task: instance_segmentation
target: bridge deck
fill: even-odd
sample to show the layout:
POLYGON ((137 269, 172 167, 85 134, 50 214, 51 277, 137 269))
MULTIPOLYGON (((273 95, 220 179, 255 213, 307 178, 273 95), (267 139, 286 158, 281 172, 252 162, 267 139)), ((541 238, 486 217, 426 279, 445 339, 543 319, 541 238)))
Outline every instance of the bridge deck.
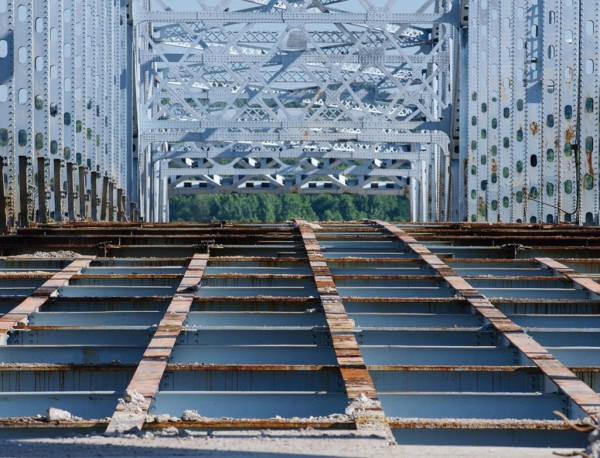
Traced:
POLYGON ((290 429, 305 428, 373 431, 404 444, 439 444, 582 447, 586 434, 574 432, 554 411, 575 420, 600 414, 600 284, 599 229, 568 226, 441 224, 399 226, 376 221, 313 224, 301 220, 282 224, 80 224, 26 228, 0 239, 0 322, 5 337, 0 346, 0 423, 5 435, 27 426, 28 434, 71 431, 123 431, 133 427, 148 430, 173 426, 189 429, 290 429), (71 412, 60 420, 47 419, 49 407, 71 412), (182 291, 202 279, 199 291, 182 291))

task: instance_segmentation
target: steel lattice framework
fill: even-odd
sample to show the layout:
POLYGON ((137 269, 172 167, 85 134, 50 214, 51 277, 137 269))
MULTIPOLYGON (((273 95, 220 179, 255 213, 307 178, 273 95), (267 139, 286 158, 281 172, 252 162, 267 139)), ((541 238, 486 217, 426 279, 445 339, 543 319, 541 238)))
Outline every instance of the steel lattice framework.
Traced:
POLYGON ((124 217, 126 199, 135 197, 127 191, 135 188, 128 179, 132 175, 130 108, 127 84, 128 54, 128 38, 127 7, 125 0, 109 1, 83 0, 0 0, 0 173, 5 177, 0 182, 0 232, 16 225, 26 226, 30 221, 45 222, 50 218, 59 221, 91 218, 111 220, 124 217))
POLYGON ((90 0, 0 0, 0 175, 0 232, 35 221, 125 219, 168 220, 168 197, 175 194, 272 192, 393 194, 410 198, 413 220, 598 223, 600 208, 599 108, 600 104, 600 1, 516 0, 420 0, 414 3, 397 0, 142 0, 101 3, 90 0))
POLYGON ((414 218, 425 220, 447 218, 449 149, 452 126, 456 61, 456 27, 460 8, 447 1, 422 0, 417 2, 386 1, 223 1, 138 0, 133 3, 134 30, 136 43, 137 100, 141 188, 144 215, 151 220, 168 220, 168 194, 243 192, 393 193, 411 197, 414 218))
POLYGON ((598 224, 600 205, 598 180, 600 132, 598 126, 600 99, 600 26, 600 3, 596 0, 567 1, 553 0, 502 0, 474 1, 470 1, 468 65, 472 70, 469 76, 468 116, 464 120, 463 150, 468 164, 468 191, 464 196, 469 212, 460 216, 471 221, 536 222, 558 222, 569 221, 587 224, 598 224))

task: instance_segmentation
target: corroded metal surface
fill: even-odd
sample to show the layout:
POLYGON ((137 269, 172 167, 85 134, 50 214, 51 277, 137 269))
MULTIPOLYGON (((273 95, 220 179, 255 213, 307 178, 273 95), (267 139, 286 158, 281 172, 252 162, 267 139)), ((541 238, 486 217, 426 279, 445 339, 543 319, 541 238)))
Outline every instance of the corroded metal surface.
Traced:
POLYGON ((539 258, 536 260, 545 266, 555 271, 560 275, 572 280, 574 283, 600 297, 600 284, 595 281, 587 275, 583 275, 563 264, 551 258, 539 258))
MULTIPOLYGON (((344 383, 344 387, 350 402, 360 399, 361 395, 369 398, 378 402, 378 395, 368 370, 364 361, 354 333, 354 322, 349 319, 333 278, 318 242, 310 225, 305 220, 295 220, 303 241, 325 315, 333 346, 344 383)), ((379 428, 388 428, 384 412, 379 405, 369 407, 370 414, 367 422, 360 422, 357 417, 357 428, 373 428, 373 423, 377 423, 379 428)))
MULTIPOLYGON (((64 269, 54 275, 34 291, 30 296, 9 312, 0 317, 0 336, 4 336, 16 327, 26 327, 28 323, 27 321, 31 314, 39 310, 48 300, 51 296, 56 295, 60 287, 65 286, 71 278, 81 273, 81 271, 91 264, 95 257, 90 256, 77 259, 73 261, 64 269)), ((0 337, 0 342, 4 342, 4 338, 0 337)))
POLYGON ((8 428, 104 430, 113 414, 111 427, 153 429, 171 426, 200 429, 369 429, 376 423, 410 435, 428 427, 453 440, 472 431, 503 441, 514 433, 535 444, 548 431, 569 447, 573 437, 552 411, 557 410, 575 421, 596 409, 593 391, 600 391, 600 345, 600 301, 594 294, 594 284, 600 277, 600 261, 593 248, 598 229, 563 226, 406 224, 399 227, 408 243, 371 222, 298 223, 254 225, 221 224, 138 224, 43 226, 27 228, 0 240, 0 250, 11 257, 0 258, 0 312, 10 324, 0 356, 0 423, 8 428), (74 252, 95 258, 57 288, 35 290, 70 266, 74 252), (39 300, 44 303, 16 325, 11 310, 39 300), (72 412, 72 420, 46 421, 46 410, 52 406, 72 412), (142 395, 134 405, 118 404, 128 388, 142 395), (178 288, 194 285, 201 277, 204 285, 195 295, 177 294, 178 288), (559 261, 561 271, 547 268, 541 257, 559 261), (205 259, 201 269, 188 269, 193 257, 205 259))
MULTIPOLYGON (((576 404, 588 415, 593 418, 596 422, 600 421, 600 396, 578 378, 575 374, 559 361, 545 348, 537 342, 503 313, 489 300, 476 289, 471 286, 469 282, 460 276, 437 256, 411 236, 397 226, 381 221, 373 221, 378 225, 396 236, 411 250, 417 254, 441 276, 457 293, 468 301, 476 312, 484 316, 508 341, 522 352, 530 360, 576 404)), ((556 268, 551 260, 547 260, 549 266, 556 268)))
POLYGON ((128 431, 136 428, 141 429, 145 421, 149 406, 157 391, 177 339, 183 328, 183 323, 187 317, 197 291, 186 291, 186 288, 191 288, 200 284, 209 257, 208 253, 194 255, 179 286, 177 291, 146 350, 128 387, 131 391, 143 396, 143 400, 120 403, 117 408, 109 425, 107 431, 112 432, 128 431))

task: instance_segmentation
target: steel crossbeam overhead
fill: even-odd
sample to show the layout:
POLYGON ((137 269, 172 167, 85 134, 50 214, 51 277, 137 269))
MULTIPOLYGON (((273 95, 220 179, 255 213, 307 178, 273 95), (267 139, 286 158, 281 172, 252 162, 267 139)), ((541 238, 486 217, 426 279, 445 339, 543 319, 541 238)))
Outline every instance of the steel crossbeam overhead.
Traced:
POLYGON ((393 193, 412 198, 416 219, 447 219, 449 151, 456 73, 456 37, 460 8, 457 1, 423 0, 409 4, 393 0, 382 5, 371 1, 315 2, 282 0, 277 2, 224 1, 218 2, 157 0, 133 2, 137 102, 142 212, 148 220, 168 220, 168 195, 185 193, 274 192, 393 193))

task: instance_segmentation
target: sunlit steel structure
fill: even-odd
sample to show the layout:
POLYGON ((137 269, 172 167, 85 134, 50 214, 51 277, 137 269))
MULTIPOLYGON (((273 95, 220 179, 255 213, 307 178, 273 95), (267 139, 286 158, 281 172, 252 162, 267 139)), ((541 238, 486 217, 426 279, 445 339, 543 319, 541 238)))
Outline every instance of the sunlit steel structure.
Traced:
POLYGON ((414 218, 424 220, 448 219, 450 146, 456 76, 456 42, 459 17, 456 2, 423 0, 417 2, 333 1, 134 1, 135 57, 141 188, 147 218, 161 221, 168 220, 168 196, 174 194, 239 192, 374 193, 396 194, 411 198, 414 218))
POLYGON ((4 180, 0 180, 0 226, 4 229, 18 225, 24 226, 33 221, 89 219, 111 220, 125 217, 127 199, 133 198, 131 139, 132 127, 128 85, 129 58, 127 8, 125 0, 102 2, 91 0, 0 0, 0 158, 0 166, 4 180))
POLYGON ((1 230, 49 220, 168 220, 168 198, 173 194, 270 192, 391 194, 409 198, 412 219, 421 221, 556 222, 597 223, 600 206, 598 187, 600 16, 599 0, 564 1, 552 0, 444 0, 394 1, 140 0, 100 3, 89 0, 0 0, 0 157, 4 180, 0 180, 1 230))

